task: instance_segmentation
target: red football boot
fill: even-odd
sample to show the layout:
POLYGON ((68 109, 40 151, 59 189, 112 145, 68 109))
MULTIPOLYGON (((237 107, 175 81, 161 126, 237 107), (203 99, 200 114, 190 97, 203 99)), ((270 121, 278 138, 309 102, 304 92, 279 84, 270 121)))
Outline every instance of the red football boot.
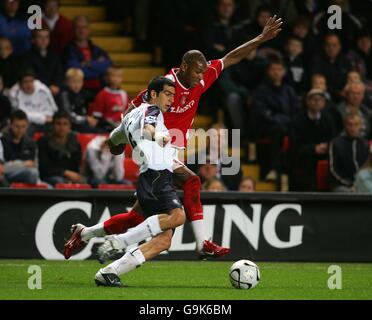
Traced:
POLYGON ((77 225, 72 225, 72 234, 68 241, 65 243, 64 248, 64 255, 65 259, 69 259, 71 256, 73 252, 82 247, 85 243, 81 238, 81 233, 85 226, 81 224, 75 224, 77 225))
POLYGON ((217 258, 222 257, 229 253, 230 253, 231 249, 220 246, 213 242, 206 239, 203 243, 203 248, 201 252, 199 252, 200 259, 204 259, 210 257, 217 258))

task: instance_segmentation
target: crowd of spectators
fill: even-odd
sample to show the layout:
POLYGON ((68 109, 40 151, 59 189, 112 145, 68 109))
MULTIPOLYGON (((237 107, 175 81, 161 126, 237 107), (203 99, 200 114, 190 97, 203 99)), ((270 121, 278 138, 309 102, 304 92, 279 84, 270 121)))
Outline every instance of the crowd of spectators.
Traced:
MULTIPOLYGON (((193 47, 203 51, 208 60, 220 58, 232 49, 258 35, 269 17, 276 14, 282 17, 285 23, 279 36, 253 51, 240 63, 226 70, 202 100, 203 110, 216 120, 217 110, 223 109, 225 127, 240 129, 242 146, 247 147, 249 143, 269 142, 262 177, 274 181, 283 171, 290 176, 290 191, 316 191, 316 167, 319 160, 329 160, 329 181, 331 190, 351 192, 357 190, 354 183, 357 176, 359 183, 367 174, 359 175, 360 170, 370 157, 368 141, 372 139, 372 5, 370 1, 321 0, 251 0, 161 1, 149 0, 127 1, 111 0, 107 1, 91 0, 93 4, 106 5, 110 19, 120 21, 129 26, 123 32, 136 38, 136 51, 148 50, 153 52, 153 64, 168 68, 177 66, 183 53, 193 47), (342 7, 342 30, 329 30, 327 7, 334 4, 342 7), (289 148, 283 152, 283 141, 289 141, 289 148)), ((45 181, 51 185, 59 183, 124 183, 122 158, 111 158, 104 140, 101 136, 91 142, 84 156, 76 137, 76 132, 108 134, 118 123, 131 98, 120 88, 125 76, 120 68, 113 66, 108 54, 91 40, 90 21, 84 16, 77 16, 71 21, 60 13, 58 0, 34 1, 2 0, 0 16, 0 129, 2 133, 0 148, 0 183, 45 181), (27 26, 26 7, 30 4, 40 4, 43 9, 43 28, 31 31, 27 26), (44 134, 37 144, 32 138, 36 132, 44 134)), ((221 176, 221 166, 208 163, 196 169, 201 177, 206 190, 231 190, 254 191, 256 182, 253 178, 242 179, 242 171, 234 177, 221 176)))
POLYGON ((89 37, 91 33, 89 19, 84 16, 77 16, 72 21, 59 13, 59 1, 55 0, 40 1, 40 3, 16 0, 2 0, 0 18, 0 128, 1 132, 0 149, 0 183, 5 186, 18 182, 34 184, 44 182, 51 186, 62 183, 83 183, 88 182, 95 186, 101 183, 117 184, 126 182, 123 177, 123 158, 111 159, 101 140, 119 123, 122 114, 128 106, 129 98, 126 92, 121 89, 123 78, 122 70, 112 65, 108 53, 94 44, 89 37), (25 12, 29 4, 40 4, 43 9, 42 28, 31 31, 28 27, 25 12), (86 155, 82 153, 81 146, 77 138, 77 133, 86 133, 101 134, 88 145, 86 155))

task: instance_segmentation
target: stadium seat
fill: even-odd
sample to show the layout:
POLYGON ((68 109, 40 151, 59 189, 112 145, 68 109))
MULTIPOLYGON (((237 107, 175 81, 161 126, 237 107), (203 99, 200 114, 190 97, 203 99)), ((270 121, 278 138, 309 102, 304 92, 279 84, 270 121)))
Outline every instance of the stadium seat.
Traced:
POLYGON ((99 184, 98 187, 98 189, 103 190, 134 190, 137 188, 133 185, 115 184, 99 184))
POLYGON ((83 155, 85 151, 87 147, 87 146, 91 140, 92 140, 98 135, 96 134, 86 134, 78 133, 77 136, 77 138, 80 144, 82 153, 83 155))
POLYGON ((10 188, 21 189, 47 189, 48 187, 48 185, 46 184, 41 184, 43 183, 38 184, 22 183, 11 183, 10 188))
POLYGON ((126 179, 130 181, 135 182, 138 180, 139 174, 139 167, 132 158, 125 158, 123 163, 124 167, 124 179, 126 179))
POLYGON ((317 190, 320 191, 325 191, 329 190, 328 175, 329 177, 329 161, 327 160, 319 160, 317 163, 316 174, 317 186, 317 190))
POLYGON ((75 184, 63 183, 59 183, 55 185, 56 190, 57 189, 88 189, 92 189, 92 186, 89 184, 75 184))

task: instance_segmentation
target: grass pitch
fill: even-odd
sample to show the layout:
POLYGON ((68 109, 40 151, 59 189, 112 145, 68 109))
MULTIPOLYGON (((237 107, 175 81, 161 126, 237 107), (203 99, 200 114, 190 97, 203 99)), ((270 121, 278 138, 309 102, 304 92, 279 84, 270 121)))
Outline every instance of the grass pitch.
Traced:
POLYGON ((96 287, 93 280, 96 272, 101 266, 95 261, 56 261, 34 260, 0 260, 0 299, 76 299, 83 300, 87 299, 132 300, 176 300, 180 299, 191 300, 197 299, 220 300, 289 299, 372 299, 372 264, 338 264, 342 269, 342 290, 330 290, 327 284, 329 279, 332 275, 327 272, 331 264, 319 263, 277 263, 257 262, 261 272, 261 280, 258 286, 252 290, 239 290, 232 287, 228 278, 228 272, 232 262, 204 261, 187 262, 181 261, 162 262, 158 261, 150 262, 138 269, 123 277, 122 281, 130 287, 123 288, 108 288, 96 287), (28 269, 30 265, 37 265, 41 267, 42 273, 42 290, 29 290, 28 285, 29 276, 28 269))

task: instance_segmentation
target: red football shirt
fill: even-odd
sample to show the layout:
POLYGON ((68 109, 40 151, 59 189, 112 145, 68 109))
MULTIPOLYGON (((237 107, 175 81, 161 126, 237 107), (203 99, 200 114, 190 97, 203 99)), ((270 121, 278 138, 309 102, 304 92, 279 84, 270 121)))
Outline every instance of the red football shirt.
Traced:
MULTIPOLYGON (((179 147, 183 147, 187 145, 188 131, 192 126, 201 95, 217 80, 223 69, 223 60, 212 60, 207 63, 207 69, 204 74, 203 78, 197 86, 193 88, 185 88, 179 81, 176 74, 179 69, 174 67, 166 76, 173 80, 176 84, 176 93, 173 105, 168 112, 164 113, 165 124, 171 134, 175 136, 172 141, 173 144, 179 147)), ((145 101, 146 90, 140 93, 132 102, 133 105, 137 107, 145 101)))
POLYGON ((107 87, 99 92, 96 97, 94 101, 90 106, 88 114, 100 118, 113 121, 120 124, 122 113, 127 109, 129 99, 127 93, 123 90, 114 90, 107 87))

